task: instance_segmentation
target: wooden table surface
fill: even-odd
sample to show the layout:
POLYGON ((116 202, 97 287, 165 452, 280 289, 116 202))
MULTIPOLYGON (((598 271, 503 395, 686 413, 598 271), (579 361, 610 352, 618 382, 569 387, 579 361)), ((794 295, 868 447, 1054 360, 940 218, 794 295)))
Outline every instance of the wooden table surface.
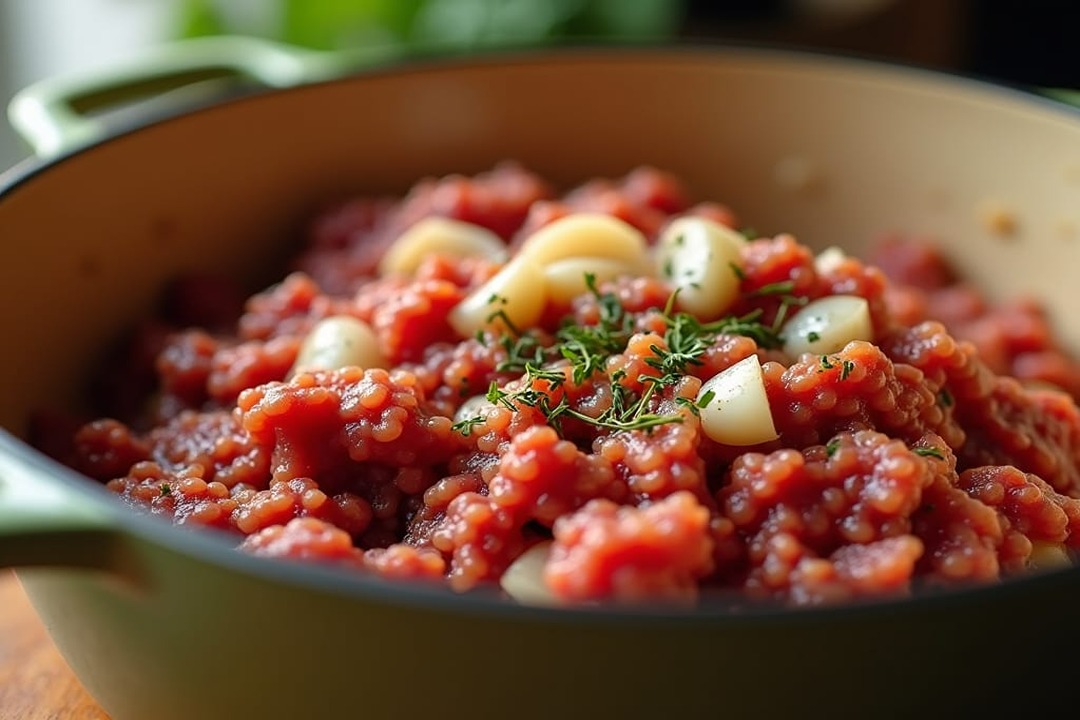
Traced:
POLYGON ((109 720, 108 716, 85 692, 50 640, 14 575, 9 571, 0 571, 0 717, 4 720, 109 720))

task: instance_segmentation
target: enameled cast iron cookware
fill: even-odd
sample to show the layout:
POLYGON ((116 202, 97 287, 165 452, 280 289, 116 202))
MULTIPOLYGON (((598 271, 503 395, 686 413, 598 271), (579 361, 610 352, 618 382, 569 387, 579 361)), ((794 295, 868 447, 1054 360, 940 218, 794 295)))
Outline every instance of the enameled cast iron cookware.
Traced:
MULTIPOLYGON (((888 717, 1037 707, 1071 695, 1071 663, 1080 639, 1080 568, 929 598, 818 610, 551 611, 244 556, 221 539, 132 513, 101 488, 51 461, 20 440, 32 410, 72 405, 106 347, 149 310, 167 280, 186 270, 234 272, 257 286, 295 240, 302 221, 320 200, 350 192, 400 192, 423 175, 480 171, 510 157, 558 182, 570 183, 650 164, 680 174, 698 198, 725 201, 761 233, 789 231, 818 248, 838 244, 856 252, 883 231, 932 233, 971 278, 995 295, 1037 293, 1073 348, 1080 348, 1075 274, 1080 262, 1080 116, 1066 106, 1016 90, 910 69, 843 59, 757 49, 581 49, 406 64, 327 80, 338 71, 325 57, 227 39, 187 47, 164 63, 171 72, 226 69, 271 85, 300 85, 233 100, 103 139, 94 119, 74 114, 72 96, 103 89, 85 79, 45 83, 16 98, 11 117, 47 158, 8 171, 0 183, 0 338, 0 378, 0 564, 14 567, 53 638, 89 690, 117 720, 442 717, 888 717), (1012 233, 985 223, 987 209, 1010 216, 1012 233)), ((148 80, 164 72, 158 61, 110 82, 148 80)))

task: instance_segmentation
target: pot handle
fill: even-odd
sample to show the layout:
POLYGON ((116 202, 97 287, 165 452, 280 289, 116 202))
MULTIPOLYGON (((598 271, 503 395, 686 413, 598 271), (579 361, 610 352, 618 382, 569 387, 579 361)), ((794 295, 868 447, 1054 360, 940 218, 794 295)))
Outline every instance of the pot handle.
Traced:
MULTIPOLYGON (((101 115, 139 100, 155 101, 154 117, 215 100, 241 88, 281 88, 335 77, 365 63, 386 59, 394 51, 387 47, 370 47, 347 51, 317 51, 246 36, 212 36, 179 41, 156 47, 145 54, 115 68, 101 71, 49 78, 24 88, 13 97, 8 106, 9 122, 40 158, 52 157, 104 138, 111 131, 101 115)), ((145 113, 137 118, 140 125, 146 121, 145 113)))
POLYGON ((49 480, 45 473, 22 462, 10 452, 0 453, 0 567, 73 567, 115 570, 119 568, 120 533, 105 511, 91 505, 78 495, 49 480))

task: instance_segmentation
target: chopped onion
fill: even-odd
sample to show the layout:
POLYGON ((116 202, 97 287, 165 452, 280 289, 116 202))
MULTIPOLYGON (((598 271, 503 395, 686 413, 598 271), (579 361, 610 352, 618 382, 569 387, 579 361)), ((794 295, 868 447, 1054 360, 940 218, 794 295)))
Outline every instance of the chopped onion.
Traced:
POLYGON ((741 234, 718 223, 699 217, 682 217, 671 223, 663 232, 659 240, 656 253, 656 265, 661 277, 668 281, 678 292, 678 306, 704 320, 721 316, 737 298, 740 286, 741 247, 746 242, 741 234))
POLYGON ((834 246, 830 246, 815 256, 814 263, 816 271, 823 274, 832 272, 840 266, 848 257, 846 253, 838 247, 834 246))
POLYGON ((538 266, 526 258, 518 257, 506 265, 495 275, 454 307, 449 313, 448 320, 452 327, 463 337, 472 337, 479 329, 490 328, 505 331, 516 329, 522 331, 535 325, 542 313, 546 303, 545 281, 543 273, 538 266), (507 319, 512 327, 508 327, 507 319))
POLYGON ((487 410, 494 407, 493 403, 489 401, 486 395, 477 395, 466 399, 457 410, 453 418, 455 423, 465 422, 474 418, 483 416, 487 410))
POLYGON ((550 591, 544 580, 544 569, 548 559, 552 543, 549 541, 536 544, 520 555, 504 572, 500 579, 501 588, 512 598, 522 604, 540 606, 551 606, 559 604, 558 598, 550 591))
POLYGON ((609 281, 623 275, 634 275, 637 271, 630 265, 623 261, 599 257, 574 257, 553 261, 544 268, 547 292, 550 299, 562 303, 569 303, 576 297, 588 291, 586 276, 591 274, 597 283, 609 281))
POLYGON ((349 366, 358 366, 364 368, 388 368, 388 362, 380 350, 377 335, 367 323, 352 316, 337 315, 323 319, 315 324, 302 343, 290 375, 303 370, 331 370, 349 366))
POLYGON ((526 239, 519 251, 519 257, 526 257, 538 265, 543 266, 565 258, 587 257, 606 258, 624 263, 640 274, 648 274, 650 269, 646 239, 640 231, 627 223, 612 216, 598 213, 576 213, 556 220, 541 228, 526 239))
POLYGON ((754 445, 778 438, 766 391, 761 364, 757 355, 751 355, 717 374, 703 384, 697 396, 703 432, 711 439, 719 443, 736 446, 754 445))
POLYGON ((402 274, 407 275, 414 273, 425 258, 433 254, 442 254, 460 257, 481 257, 497 262, 505 262, 508 256, 506 244, 494 233, 484 227, 443 217, 429 217, 418 222, 397 238, 384 254, 379 263, 378 270, 380 275, 402 274))
POLYGON ((783 325, 780 332, 786 352, 794 358, 803 353, 826 354, 836 352, 853 340, 873 341, 873 330, 867 301, 861 297, 850 295, 835 295, 818 299, 807 304, 783 325))
POLYGON ((1028 559, 1028 568, 1035 570, 1051 570, 1072 566, 1072 561, 1067 551, 1062 543, 1032 540, 1032 551, 1028 559))

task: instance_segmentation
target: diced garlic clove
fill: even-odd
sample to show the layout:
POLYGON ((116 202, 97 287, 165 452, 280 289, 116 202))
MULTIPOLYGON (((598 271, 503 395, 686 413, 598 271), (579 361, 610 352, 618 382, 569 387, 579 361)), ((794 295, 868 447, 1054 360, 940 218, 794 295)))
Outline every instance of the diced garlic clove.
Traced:
POLYGON ((543 270, 546 282, 548 298, 560 303, 569 303, 576 297, 589 291, 586 276, 590 275, 594 277, 597 284, 609 281, 621 276, 637 274, 634 268, 621 260, 597 257, 574 257, 554 261, 546 265, 543 270))
POLYGON ((480 257, 496 262, 505 262, 508 256, 507 246, 496 234, 481 226, 441 217, 430 217, 419 221, 397 238, 380 259, 378 270, 380 275, 412 275, 428 255, 441 254, 459 257, 480 257))
POLYGON ((560 601, 549 589, 544 580, 544 569, 549 556, 552 543, 549 541, 536 544, 520 555, 504 572, 500 579, 500 586, 512 598, 521 604, 537 606, 551 606, 558 605, 560 601))
POLYGON ((477 331, 488 328, 503 331, 524 331, 534 326, 540 318, 547 301, 544 275, 540 268, 528 258, 517 257, 453 308, 448 315, 448 322, 462 338, 472 337, 477 331))
POLYGON ((1062 543, 1034 540, 1032 544, 1032 551, 1028 559, 1028 567, 1033 570, 1051 570, 1069 567, 1073 564, 1068 552, 1062 543))
POLYGON ((755 355, 751 355, 717 374, 703 384, 697 396, 702 429, 706 436, 718 443, 735 446, 749 446, 773 440, 778 437, 765 387, 763 374, 759 358, 755 355))
POLYGON ((831 246, 817 254, 813 262, 818 273, 825 274, 833 272, 844 262, 848 259, 847 254, 841 249, 835 246, 831 246))
POLYGON ((779 332, 783 340, 783 349, 793 358, 803 353, 826 354, 837 352, 853 340, 873 341, 873 329, 867 301, 861 297, 850 295, 834 295, 817 299, 807 304, 785 323, 779 332))
POLYGON ((679 307, 701 319, 707 320, 721 316, 738 297, 740 287, 741 247, 746 242, 741 234, 718 223, 699 217, 682 217, 671 223, 660 236, 656 251, 656 266, 660 277, 669 282, 678 292, 677 303, 679 307))
POLYGON ((627 223, 612 216, 598 213, 576 213, 559 219, 541 228, 526 239, 518 252, 518 257, 525 257, 542 267, 559 260, 580 257, 598 257, 623 262, 639 274, 650 274, 650 267, 646 239, 640 231, 627 223))
POLYGON ((489 409, 495 407, 493 403, 489 400, 486 395, 476 395, 465 400, 457 410, 453 419, 455 423, 464 422, 479 417, 483 417, 489 409))
POLYGON ((378 339, 373 329, 365 322, 349 315, 338 315, 325 318, 316 323, 302 342, 290 375, 306 370, 332 370, 350 366, 358 366, 364 368, 386 368, 390 365, 380 350, 378 339))

